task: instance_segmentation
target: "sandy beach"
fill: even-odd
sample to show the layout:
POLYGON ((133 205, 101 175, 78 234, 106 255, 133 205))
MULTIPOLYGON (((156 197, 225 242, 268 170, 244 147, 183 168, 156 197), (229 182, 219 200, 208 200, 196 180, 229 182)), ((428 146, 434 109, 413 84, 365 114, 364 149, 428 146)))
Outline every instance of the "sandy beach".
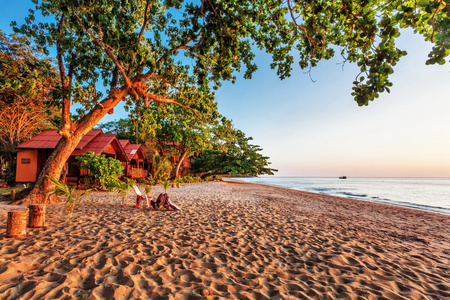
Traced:
MULTIPOLYGON (((46 227, 38 229, 29 229, 26 238, 6 238, 6 216, 10 206, 0 204, 0 299, 347 299, 450 299, 450 216, 405 208, 229 180, 228 182, 214 182, 169 189, 170 201, 181 207, 182 211, 156 211, 146 208, 134 208, 136 194, 130 189, 125 206, 120 205, 121 197, 114 193, 98 192, 92 193, 92 203, 80 203, 75 209, 73 217, 70 221, 61 204, 47 206, 46 227)), ((151 193, 154 197, 162 192, 162 187, 155 187, 151 193)))

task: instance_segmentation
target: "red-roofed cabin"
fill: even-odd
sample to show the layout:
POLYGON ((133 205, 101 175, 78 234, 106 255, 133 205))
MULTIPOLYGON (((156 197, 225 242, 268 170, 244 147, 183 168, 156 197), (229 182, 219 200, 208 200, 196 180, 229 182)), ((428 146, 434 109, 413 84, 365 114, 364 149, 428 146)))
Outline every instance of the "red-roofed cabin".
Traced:
POLYGON ((148 166, 147 160, 143 152, 143 146, 139 144, 132 144, 127 140, 119 140, 119 141, 124 149, 127 156, 129 162, 126 174, 128 175, 126 176, 133 179, 140 178, 145 178, 148 174, 147 170, 148 166))
MULTIPOLYGON (((48 130, 18 146, 16 177, 16 182, 35 182, 38 176, 42 170, 47 160, 59 141, 61 137, 56 130, 48 130)), ((104 134, 101 129, 94 129, 83 137, 67 161, 65 165, 66 176, 67 180, 78 180, 81 176, 86 175, 84 171, 80 170, 78 166, 74 165, 75 157, 87 152, 93 152, 96 154, 103 154, 107 157, 111 157, 120 161, 126 170, 128 166, 128 161, 126 153, 116 136, 112 134, 104 134)))

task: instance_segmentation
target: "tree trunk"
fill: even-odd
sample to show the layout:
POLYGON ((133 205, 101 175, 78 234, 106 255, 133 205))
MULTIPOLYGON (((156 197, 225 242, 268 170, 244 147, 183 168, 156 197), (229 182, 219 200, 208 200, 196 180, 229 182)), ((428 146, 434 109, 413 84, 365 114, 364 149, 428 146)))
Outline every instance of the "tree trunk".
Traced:
POLYGON ((185 158, 187 154, 187 153, 185 150, 180 157, 180 158, 177 163, 176 166, 174 173, 173 179, 174 178, 175 180, 178 176, 179 170, 183 161, 185 158))
POLYGON ((30 195, 32 196, 32 203, 44 204, 48 204, 55 201, 53 199, 49 199, 49 191, 53 188, 53 184, 46 176, 50 177, 58 181, 59 181, 62 169, 67 160, 75 149, 77 145, 84 135, 78 134, 70 137, 63 136, 57 145, 55 149, 47 160, 42 171, 41 172, 30 195))
POLYGON ((45 176, 48 176, 56 180, 60 179, 61 172, 67 160, 83 137, 114 107, 129 94, 129 89, 125 87, 120 89, 116 89, 105 99, 75 124, 64 124, 62 129, 59 132, 62 136, 55 149, 50 156, 39 176, 33 189, 30 194, 31 199, 27 199, 29 203, 48 204, 57 200, 49 198, 49 191, 54 187, 53 183, 45 176))

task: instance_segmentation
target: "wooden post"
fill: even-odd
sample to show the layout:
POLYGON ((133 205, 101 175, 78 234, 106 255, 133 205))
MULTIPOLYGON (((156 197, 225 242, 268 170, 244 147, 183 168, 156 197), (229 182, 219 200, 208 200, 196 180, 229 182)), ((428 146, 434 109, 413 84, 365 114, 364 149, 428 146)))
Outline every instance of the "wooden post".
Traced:
POLYGON ((29 207, 29 216, 28 227, 33 228, 43 227, 45 224, 45 204, 30 204, 29 207))
POLYGON ((12 238, 15 237, 21 237, 26 235, 27 220, 27 216, 28 210, 16 211, 18 210, 15 210, 8 212, 7 225, 6 233, 6 237, 12 238))
POLYGON ((14 202, 15 201, 15 197, 16 193, 15 189, 12 189, 11 192, 11 202, 14 202))

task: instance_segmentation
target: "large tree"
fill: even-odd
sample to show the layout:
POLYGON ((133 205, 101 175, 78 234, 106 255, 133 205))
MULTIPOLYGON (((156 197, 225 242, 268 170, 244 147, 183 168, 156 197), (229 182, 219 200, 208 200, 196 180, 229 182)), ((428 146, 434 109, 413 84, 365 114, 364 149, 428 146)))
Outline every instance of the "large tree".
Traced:
POLYGON ((212 149, 207 149, 199 152, 196 158, 194 158, 191 164, 191 172, 196 173, 203 173, 202 177, 217 175, 228 175, 232 173, 237 174, 254 176, 267 174, 272 175, 278 170, 267 167, 270 166, 269 157, 263 156, 260 152, 262 149, 257 145, 250 144, 252 137, 246 137, 242 131, 238 130, 234 130, 233 138, 219 141, 219 139, 212 145, 212 149))
POLYGON ((150 140, 153 141, 153 147, 160 148, 160 153, 167 152, 174 158, 174 167, 172 177, 177 178, 182 164, 185 159, 200 151, 211 147, 212 132, 214 128, 219 122, 220 115, 217 110, 217 104, 211 103, 208 113, 203 113, 201 119, 190 111, 184 108, 174 104, 162 105, 151 105, 147 108, 143 110, 143 120, 154 120, 156 126, 150 127, 151 133, 150 140))
POLYGON ((172 177, 177 178, 182 164, 185 159, 202 150, 209 149, 212 147, 213 132, 218 131, 221 116, 217 110, 217 105, 212 102, 207 113, 203 113, 201 118, 196 114, 189 110, 174 104, 159 105, 158 103, 152 102, 147 107, 143 107, 138 110, 131 110, 128 118, 97 125, 108 133, 116 134, 122 138, 133 140, 138 136, 139 143, 144 143, 153 149, 158 151, 159 155, 166 155, 174 159, 174 164, 172 177))
POLYGON ((14 35, 6 36, 0 29, 0 156, 8 165, 7 182, 12 184, 15 180, 15 161, 17 146, 28 139, 46 129, 55 128, 58 109, 55 92, 57 84, 57 72, 51 60, 42 57, 42 53, 30 45, 28 39, 14 35))
POLYGON ((338 50, 344 60, 357 63, 362 69, 354 83, 354 96, 359 104, 366 104, 391 86, 388 77, 392 72, 392 68, 405 53, 394 46, 400 27, 412 27, 435 44, 429 63, 443 63, 448 52, 449 5, 440 0, 399 0, 391 1, 369 0, 360 1, 342 0, 334 1, 252 0, 232 1, 228 0, 202 1, 162 0, 33 0, 41 14, 54 22, 37 23, 32 10, 26 25, 15 29, 32 37, 41 48, 55 47, 60 75, 63 110, 62 116, 63 126, 59 132, 62 137, 37 181, 34 192, 45 191, 52 185, 44 176, 58 177, 64 163, 81 138, 121 101, 131 101, 138 105, 148 105, 150 101, 173 103, 203 112, 208 110, 211 104, 211 87, 219 86, 221 80, 234 80, 233 73, 245 66, 245 77, 249 79, 257 67, 253 62, 255 46, 265 50, 273 56, 272 66, 281 78, 288 77, 296 54, 301 68, 312 68, 322 59, 329 59, 338 50), (75 102, 81 103, 84 113, 75 122, 71 118, 71 104, 75 102), (101 94, 97 82, 102 81, 107 91, 101 94))

